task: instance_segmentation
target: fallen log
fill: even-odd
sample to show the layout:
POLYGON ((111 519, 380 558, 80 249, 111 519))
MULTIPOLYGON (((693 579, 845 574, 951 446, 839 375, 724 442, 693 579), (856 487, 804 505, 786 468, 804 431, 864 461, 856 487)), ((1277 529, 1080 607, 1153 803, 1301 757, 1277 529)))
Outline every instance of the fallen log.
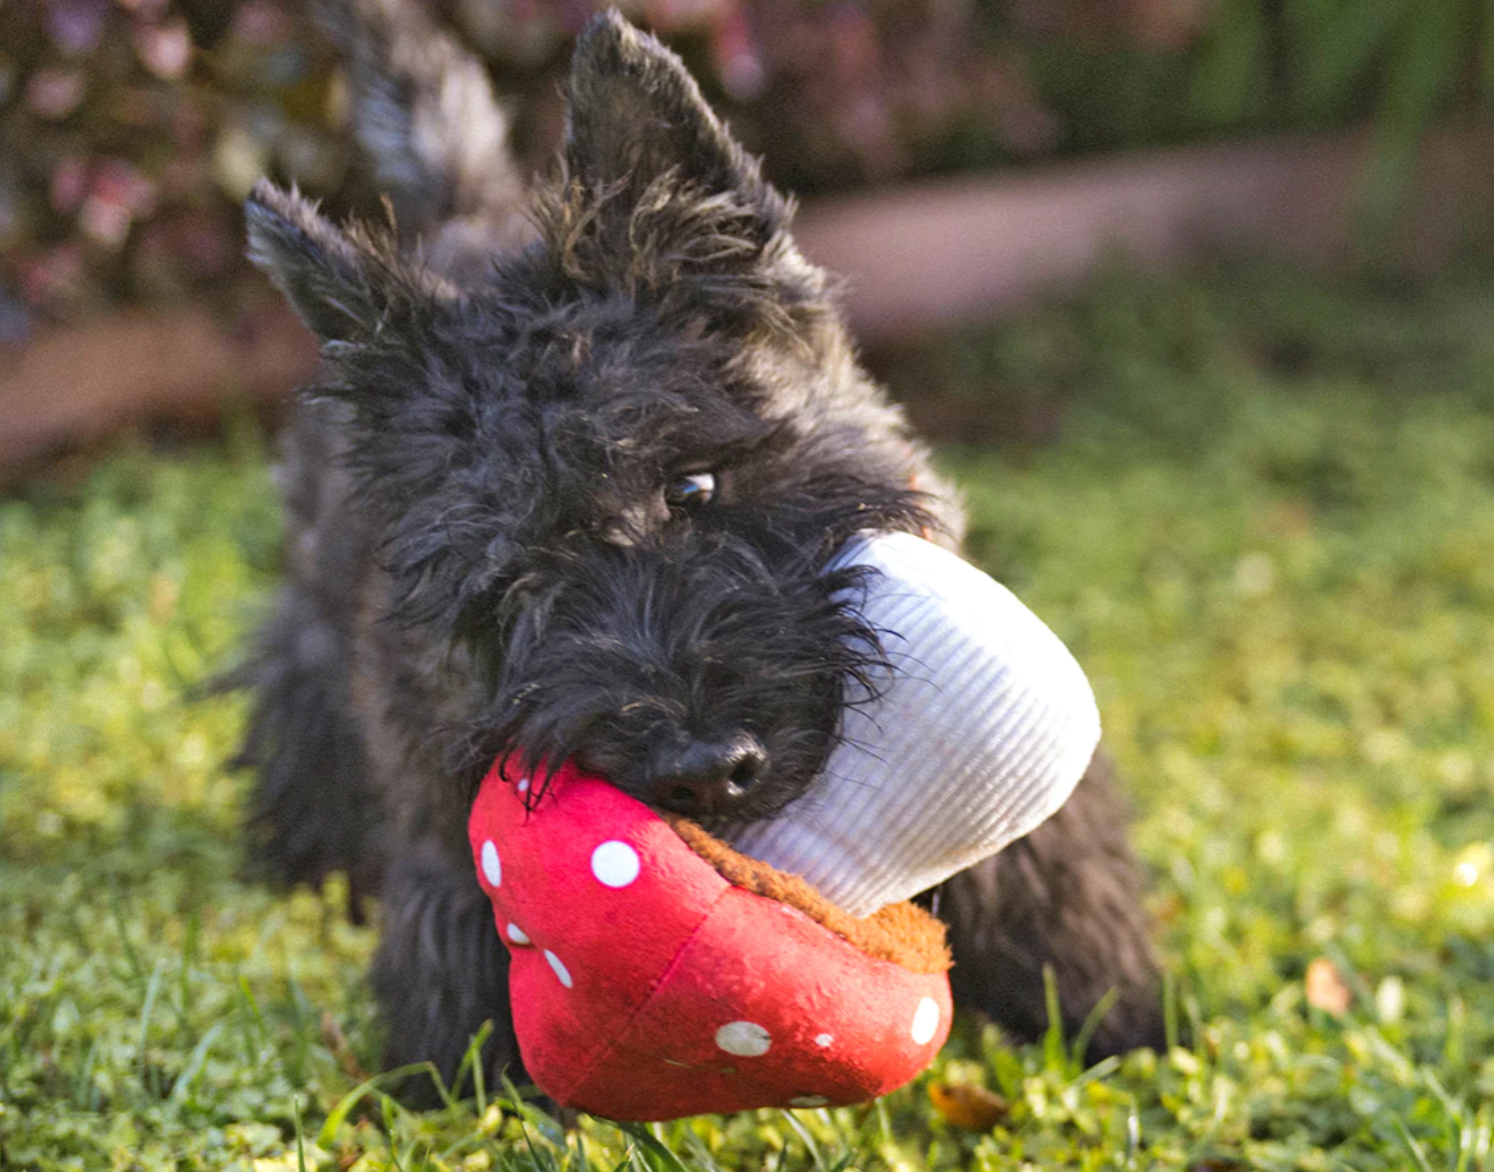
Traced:
POLYGON ((212 423, 229 403, 263 405, 275 402, 314 373, 317 353, 313 338, 286 307, 268 300, 264 307, 227 322, 204 307, 177 307, 127 310, 78 325, 41 330, 25 345, 0 351, 0 474, 10 483, 59 452, 94 443, 136 422, 162 419, 191 426, 212 423))
POLYGON ((1013 173, 916 184, 807 205, 800 218, 799 238, 810 259, 847 278, 846 305, 859 336, 876 344, 935 326, 992 315, 1082 283, 1109 252, 1148 268, 1216 254, 1281 254, 1319 265, 1353 262, 1368 255, 1419 269, 1434 267, 1474 235, 1487 235, 1494 203, 1494 126, 1482 124, 1442 129, 1422 142, 1395 219, 1395 240, 1369 242, 1363 215, 1372 180, 1375 145, 1373 131, 1200 146, 1052 165, 1013 173))
MULTIPOLYGON (((1146 267, 1219 253, 1282 253, 1323 265, 1354 259, 1363 240, 1357 215, 1375 145, 1371 131, 1211 145, 1057 164, 1016 172, 922 183, 811 203, 801 213, 797 235, 807 256, 846 278, 846 304, 856 333, 871 346, 891 342, 928 328, 999 314, 1042 295, 1075 287, 1112 251, 1146 267)), ((23 347, 0 350, 0 470, 9 482, 57 451, 96 440, 140 420, 211 421, 228 399, 271 404, 315 372, 315 345, 287 310, 269 299, 263 307, 226 323, 203 308, 132 309, 83 325, 41 331, 23 347)), ((1494 202, 1494 126, 1482 124, 1443 129, 1426 137, 1411 172, 1390 258, 1416 268, 1433 268, 1473 234, 1487 234, 1494 202)))

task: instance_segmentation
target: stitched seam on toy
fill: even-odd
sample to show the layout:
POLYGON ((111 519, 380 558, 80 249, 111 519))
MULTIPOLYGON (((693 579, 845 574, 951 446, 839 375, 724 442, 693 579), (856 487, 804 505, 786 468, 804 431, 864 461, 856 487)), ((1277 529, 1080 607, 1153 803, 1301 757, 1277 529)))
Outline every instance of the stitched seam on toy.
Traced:
POLYGON ((802 877, 782 872, 761 861, 740 854, 689 819, 664 812, 661 816, 692 850, 734 886, 795 908, 863 953, 920 974, 935 974, 947 971, 952 963, 946 940, 946 926, 924 910, 906 902, 890 905, 864 918, 853 917, 829 901, 802 877))
MULTIPOLYGON (((615 1039, 623 1039, 635 1020, 651 1003, 654 997, 682 963, 685 955, 730 888, 721 890, 706 910, 697 924, 683 941, 668 965, 650 987, 633 1012, 628 1015, 614 1034, 615 1039)), ((573 1083, 567 1093, 572 1094, 586 1082, 612 1046, 603 1046, 598 1049, 596 1056, 573 1083)))

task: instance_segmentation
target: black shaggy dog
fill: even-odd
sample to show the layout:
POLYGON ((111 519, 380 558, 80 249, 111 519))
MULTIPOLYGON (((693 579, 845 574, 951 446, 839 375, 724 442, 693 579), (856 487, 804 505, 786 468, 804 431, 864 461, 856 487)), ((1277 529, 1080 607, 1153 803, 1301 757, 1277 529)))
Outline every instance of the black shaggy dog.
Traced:
MULTIPOLYGON (((484 1061, 518 1068, 506 1005, 506 956, 472 866, 464 827, 477 782, 495 755, 580 762, 646 802, 705 820, 770 818, 805 790, 836 739, 839 715, 871 645, 857 617, 831 600, 841 582, 820 570, 847 538, 866 529, 924 531, 958 545, 961 510, 897 410, 858 365, 827 276, 800 256, 788 231, 792 209, 715 118, 676 56, 614 14, 598 17, 575 48, 561 176, 525 196, 504 150, 505 127, 482 70, 413 3, 347 0, 338 22, 353 72, 358 134, 388 192, 399 230, 337 229, 299 196, 262 182, 247 205, 252 254, 321 339, 326 379, 303 397, 287 437, 282 481, 288 509, 288 580, 247 675, 257 698, 241 760, 259 771, 250 818, 253 858, 279 880, 316 883, 337 869, 381 902, 383 934, 372 978, 388 1031, 387 1063, 431 1059, 449 1077, 483 1021, 497 1022, 484 1061)), ((1025 840, 943 885, 937 909, 950 926, 956 999, 1028 1038, 1046 1026, 1043 967, 1052 966, 1070 1030, 1115 990, 1091 1047, 1099 1054, 1159 1040, 1154 968, 1136 874, 1109 779, 1094 767, 1065 809, 1025 840)))

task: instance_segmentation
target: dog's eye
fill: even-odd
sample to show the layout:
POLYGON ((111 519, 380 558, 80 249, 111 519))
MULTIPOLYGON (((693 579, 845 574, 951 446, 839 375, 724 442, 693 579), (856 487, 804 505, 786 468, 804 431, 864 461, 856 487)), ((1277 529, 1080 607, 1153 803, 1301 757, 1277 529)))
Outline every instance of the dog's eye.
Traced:
POLYGON ((705 506, 714 499, 717 489, 716 477, 714 473, 707 471, 678 475, 667 488, 665 494, 666 503, 673 508, 693 509, 705 506))

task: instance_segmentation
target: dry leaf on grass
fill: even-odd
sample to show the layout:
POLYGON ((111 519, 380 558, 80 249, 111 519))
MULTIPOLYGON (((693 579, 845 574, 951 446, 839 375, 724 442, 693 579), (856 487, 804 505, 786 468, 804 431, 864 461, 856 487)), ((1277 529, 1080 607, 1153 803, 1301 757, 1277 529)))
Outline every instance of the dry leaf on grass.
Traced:
POLYGON ((360 1064, 345 1034, 336 1018, 330 1012, 324 1011, 321 1020, 321 1036, 323 1044, 332 1052, 344 1074, 351 1079, 361 1082, 370 1078, 369 1074, 360 1064))
POLYGON ((1305 991, 1308 1004, 1315 1008, 1336 1016, 1342 1016, 1348 1012, 1352 998, 1351 992, 1334 962, 1323 956, 1310 961, 1305 977, 1305 991))
POLYGON ((929 1097, 935 1110, 950 1124, 970 1131, 988 1131, 1007 1115, 1010 1106, 1003 1097, 979 1085, 970 1084, 933 1083, 929 1087, 929 1097))

